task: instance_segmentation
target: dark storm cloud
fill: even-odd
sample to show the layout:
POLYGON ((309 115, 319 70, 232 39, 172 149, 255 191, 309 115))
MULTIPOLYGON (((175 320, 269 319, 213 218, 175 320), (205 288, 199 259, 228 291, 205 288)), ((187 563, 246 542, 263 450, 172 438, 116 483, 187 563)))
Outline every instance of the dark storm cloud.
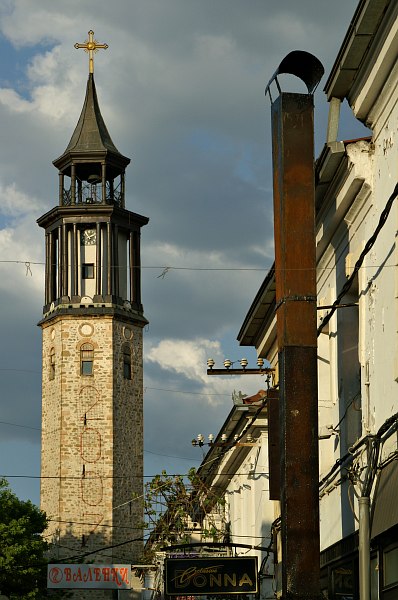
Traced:
MULTIPOLYGON (((193 458, 199 455, 188 445, 193 435, 215 433, 231 407, 230 395, 235 386, 244 385, 254 394, 260 381, 205 380, 206 353, 212 351, 218 360, 227 354, 235 359, 247 353, 232 343, 258 288, 273 259, 272 186, 270 103, 264 96, 264 87, 282 58, 294 48, 312 52, 330 69, 356 6, 356 0, 322 1, 299 0, 119 0, 115 3, 73 0, 63 4, 48 0, 9 0, 0 7, 0 30, 2 37, 2 60, 10 61, 0 85, 0 119, 3 127, 0 148, 0 249, 2 260, 19 260, 23 263, 11 269, 0 262, 1 325, 1 365, 21 372, 1 371, 0 420, 35 427, 40 421, 41 336, 36 324, 40 318, 43 299, 43 268, 33 263, 43 261, 44 239, 34 221, 57 203, 57 173, 51 162, 65 150, 79 116, 84 99, 88 56, 73 48, 74 42, 83 42, 92 27, 99 42, 107 42, 110 48, 95 55, 95 78, 102 113, 117 148, 132 159, 127 176, 128 208, 151 218, 142 233, 142 264, 156 269, 143 269, 143 302, 151 325, 145 333, 145 427, 147 472, 174 465, 164 454, 193 458), (25 261, 32 261, 32 273, 26 275, 25 261), (185 267, 168 271, 161 277, 164 267, 185 267), (27 61, 21 76, 20 56, 27 61), (182 365, 176 369, 169 355, 182 365)), ((15 465, 28 464, 23 455, 29 452, 39 474, 39 441, 34 430, 3 426, 0 469, 5 474, 8 465, 5 439, 10 440, 15 465), (19 446, 21 454, 19 462, 14 455, 19 446)), ((318 152, 324 144, 328 106, 322 90, 323 81, 316 95, 316 140, 318 152)), ((342 121, 340 136, 354 137, 353 129, 342 121)), ((25 493, 38 499, 38 487, 27 487, 25 493)))

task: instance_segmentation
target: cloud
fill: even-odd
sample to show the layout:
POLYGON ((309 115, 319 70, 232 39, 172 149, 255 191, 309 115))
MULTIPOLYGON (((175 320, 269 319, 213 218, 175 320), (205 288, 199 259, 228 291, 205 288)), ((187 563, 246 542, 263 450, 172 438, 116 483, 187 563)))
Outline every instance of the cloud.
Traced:
POLYGON ((206 373, 204 369, 208 357, 213 354, 220 355, 221 353, 220 343, 216 341, 212 341, 204 339, 184 340, 178 340, 164 339, 154 346, 148 349, 146 353, 146 360, 155 363, 162 369, 168 370, 181 375, 187 379, 197 383, 206 383, 206 373))
MULTIPOLYGON (((199 338, 190 340, 172 339, 163 339, 156 344, 151 344, 146 348, 145 359, 148 363, 152 363, 152 367, 149 372, 150 377, 160 369, 170 376, 178 375, 181 382, 185 381, 182 385, 189 388, 189 383, 193 384, 194 390, 192 396, 199 395, 206 399, 207 403, 213 405, 219 405, 222 399, 225 405, 226 398, 230 399, 233 389, 256 389, 259 378, 255 376, 250 383, 247 377, 231 375, 219 376, 207 376, 207 359, 212 357, 218 367, 222 367, 225 356, 220 341, 199 338)), ((188 398, 190 394, 188 390, 186 394, 188 398)))
POLYGON ((27 216, 28 213, 31 218, 31 213, 34 214, 44 209, 44 203, 33 197, 28 196, 20 190, 18 188, 15 182, 8 185, 2 185, 0 180, 0 195, 1 199, 0 208, 0 215, 16 217, 19 216, 27 216))
MULTIPOLYGON (((8 72, 0 90, 0 119, 3 127, 0 148, 0 252, 2 260, 21 260, 20 264, 0 262, 0 290, 2 305, 0 359, 7 371, 0 371, 0 420, 40 426, 40 393, 41 349, 40 330, 35 326, 41 315, 44 294, 43 265, 44 245, 44 232, 36 226, 36 218, 58 204, 58 174, 50 162, 62 154, 69 141, 83 105, 88 67, 88 55, 72 46, 85 40, 91 27, 98 41, 108 43, 110 48, 95 55, 95 78, 101 110, 115 145, 132 160, 126 180, 127 208, 151 218, 142 232, 143 302, 149 326, 144 335, 145 369, 145 448, 157 461, 155 466, 173 469, 174 460, 164 455, 198 459, 198 453, 190 445, 190 439, 198 433, 217 433, 230 409, 233 388, 254 394, 263 384, 258 378, 206 377, 206 359, 211 355, 220 364, 224 357, 236 360, 247 354, 235 342, 236 335, 273 258, 272 174, 269 100, 264 98, 264 87, 282 58, 294 48, 314 52, 327 66, 332 64, 358 1, 346 0, 338 9, 329 0, 309 1, 250 0, 250 9, 240 0, 120 0, 116 3, 74 0, 62 3, 51 0, 4 0, 0 5, 0 44, 8 72), (16 376, 14 368, 25 371, 16 376), (173 267, 162 275, 164 267, 173 267)), ((323 147, 328 104, 320 88, 316 95, 317 145, 323 147)), ((30 444, 33 439, 30 429, 3 426, 1 438, 30 444)), ((0 471, 6 472, 7 452, 0 453, 0 471)), ((39 470, 39 441, 35 437, 36 463, 39 470)), ((27 446, 21 444, 20 465, 27 446)), ((356 137, 348 127, 346 138, 356 137)))

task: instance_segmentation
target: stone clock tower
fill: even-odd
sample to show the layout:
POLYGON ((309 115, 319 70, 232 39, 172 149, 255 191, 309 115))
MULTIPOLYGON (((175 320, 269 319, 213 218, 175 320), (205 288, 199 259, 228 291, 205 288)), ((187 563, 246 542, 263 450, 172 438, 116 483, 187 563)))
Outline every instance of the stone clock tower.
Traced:
MULTIPOLYGON (((50 519, 49 533, 55 544, 55 559, 75 558, 69 562, 135 563, 139 557, 142 546, 142 503, 132 498, 143 495, 143 402, 142 331, 147 322, 143 315, 140 280, 140 228, 148 223, 148 218, 125 209, 125 170, 130 160, 118 151, 109 134, 99 108, 94 80, 92 55, 96 43, 89 31, 91 44, 82 45, 90 54, 90 70, 82 113, 67 148, 53 163, 59 172, 58 204, 37 220, 45 232, 45 301, 41 326, 43 335, 41 507, 50 519)), ((94 592, 96 598, 112 598, 112 592, 94 592)), ((75 597, 91 597, 89 593, 75 592, 75 597)))

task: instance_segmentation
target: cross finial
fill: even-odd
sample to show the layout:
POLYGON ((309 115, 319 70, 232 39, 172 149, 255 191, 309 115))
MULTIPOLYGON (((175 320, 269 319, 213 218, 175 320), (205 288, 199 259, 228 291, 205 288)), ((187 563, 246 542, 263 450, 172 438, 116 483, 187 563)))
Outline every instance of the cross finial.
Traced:
POLYGON ((91 29, 88 33, 88 39, 82 44, 77 43, 73 46, 77 49, 83 48, 89 55, 89 73, 94 73, 94 52, 96 52, 100 49, 107 49, 109 45, 105 44, 99 44, 94 38, 94 33, 91 29))

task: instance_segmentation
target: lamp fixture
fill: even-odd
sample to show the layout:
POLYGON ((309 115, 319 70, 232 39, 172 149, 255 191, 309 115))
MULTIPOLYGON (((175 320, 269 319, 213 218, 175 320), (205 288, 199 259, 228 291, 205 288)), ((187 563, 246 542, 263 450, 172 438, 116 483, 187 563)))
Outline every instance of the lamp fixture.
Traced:
POLYGON ((213 434, 209 434, 208 437, 208 443, 205 442, 205 440, 204 436, 200 433, 201 434, 198 434, 196 439, 192 439, 192 446, 196 447, 197 446, 202 447, 205 445, 211 445, 213 444, 214 436, 213 434))
POLYGON ((232 361, 229 359, 223 359, 224 368, 215 368, 215 363, 214 359, 210 358, 207 361, 207 375, 240 375, 247 374, 256 375, 273 374, 275 370, 274 368, 264 367, 264 359, 260 356, 257 360, 257 368, 248 368, 248 362, 247 358, 243 358, 238 361, 232 361), (236 362, 240 362, 240 368, 233 368, 236 362))
POLYGON ((214 441, 215 436, 212 434, 208 434, 208 442, 205 441, 205 437, 201 434, 198 434, 196 438, 191 440, 192 446, 197 447, 210 446, 221 447, 229 449, 240 446, 258 446, 258 440, 254 440, 251 435, 252 434, 247 434, 246 441, 242 442, 239 441, 241 436, 234 434, 233 442, 229 441, 228 443, 228 436, 225 432, 221 436, 221 441, 217 442, 214 441))

